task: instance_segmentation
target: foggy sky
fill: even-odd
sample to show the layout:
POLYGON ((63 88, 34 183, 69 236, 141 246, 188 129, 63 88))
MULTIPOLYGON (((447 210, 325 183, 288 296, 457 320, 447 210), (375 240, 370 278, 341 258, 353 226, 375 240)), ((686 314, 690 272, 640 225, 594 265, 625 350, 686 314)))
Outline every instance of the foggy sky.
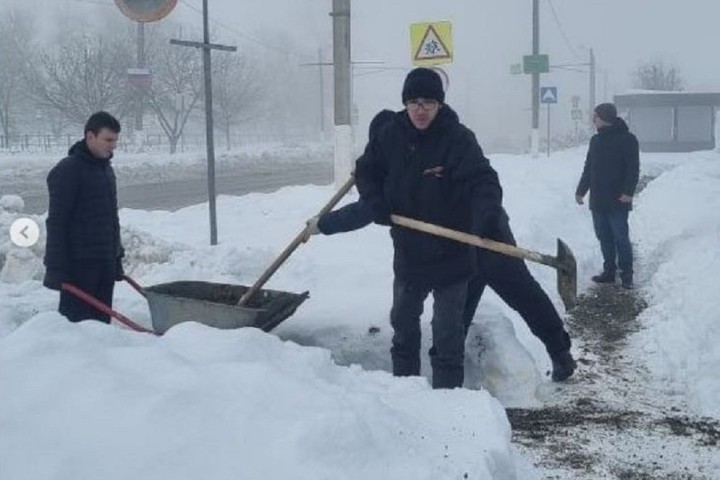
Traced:
MULTIPOLYGON (((455 61, 446 68, 452 80, 446 101, 459 111, 462 120, 475 130, 481 142, 491 143, 500 138, 524 140, 530 133, 530 76, 510 76, 510 64, 521 62, 522 55, 531 53, 531 0, 352 0, 352 56, 355 61, 380 61, 394 70, 371 74, 367 67, 355 67, 354 99, 360 114, 360 127, 364 129, 372 115, 381 108, 401 109, 400 90, 406 69, 410 68, 409 24, 422 21, 450 20, 453 24, 455 61)), ((688 0, 684 3, 667 0, 551 0, 568 41, 562 35, 550 8, 550 0, 540 0, 541 18, 541 53, 550 54, 551 64, 583 63, 588 61, 588 46, 593 48, 598 62, 597 101, 607 100, 631 87, 631 72, 640 61, 658 59, 679 67, 687 90, 720 91, 720 68, 716 63, 716 53, 720 44, 720 0, 688 0)), ((287 61, 297 63, 317 61, 318 49, 323 48, 325 61, 331 61, 331 0, 209 0, 213 30, 241 48, 250 46, 271 55, 286 55, 287 61)), ((558 86, 560 104, 552 109, 557 130, 570 131, 570 96, 582 96, 582 108, 588 108, 588 73, 552 72, 541 77, 541 84, 558 86)), ((67 28, 53 21, 53 11, 73 12, 91 21, 98 11, 116 10, 112 0, 23 0, 23 4, 36 6, 42 29, 67 28)), ((201 16, 189 6, 200 9, 202 0, 180 0, 171 18, 201 28, 201 16)), ((126 21, 118 10, 117 21, 126 21)), ((326 77, 330 82, 331 70, 327 69, 326 77)))

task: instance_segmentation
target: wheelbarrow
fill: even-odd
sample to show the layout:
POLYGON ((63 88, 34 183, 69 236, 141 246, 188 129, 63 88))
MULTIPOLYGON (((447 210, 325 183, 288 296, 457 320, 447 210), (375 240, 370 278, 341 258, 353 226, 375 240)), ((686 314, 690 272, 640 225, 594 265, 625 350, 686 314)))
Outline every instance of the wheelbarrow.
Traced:
POLYGON ((222 329, 234 329, 244 327, 256 327, 268 332, 292 315, 295 311, 310 295, 307 291, 299 294, 274 290, 263 289, 254 294, 252 299, 242 306, 237 305, 240 298, 250 289, 246 286, 195 281, 180 281, 156 285, 144 288, 127 275, 123 279, 148 300, 153 330, 143 327, 72 284, 62 283, 62 289, 130 328, 136 331, 160 335, 179 323, 193 321, 209 326, 222 329))
MULTIPOLYGON (((153 330, 143 327, 106 305, 74 285, 67 283, 61 285, 62 290, 66 291, 133 330, 160 335, 178 323, 189 321, 194 321, 213 327, 224 329, 233 329, 243 327, 255 327, 269 332, 294 313, 297 308, 310 296, 308 291, 299 294, 261 288, 297 248, 307 240, 307 225, 295 238, 252 286, 222 284, 199 281, 180 281, 156 285, 144 288, 127 275, 122 278, 148 300, 153 330)), ((318 217, 331 210, 354 185, 354 178, 350 177, 320 211, 318 217)))

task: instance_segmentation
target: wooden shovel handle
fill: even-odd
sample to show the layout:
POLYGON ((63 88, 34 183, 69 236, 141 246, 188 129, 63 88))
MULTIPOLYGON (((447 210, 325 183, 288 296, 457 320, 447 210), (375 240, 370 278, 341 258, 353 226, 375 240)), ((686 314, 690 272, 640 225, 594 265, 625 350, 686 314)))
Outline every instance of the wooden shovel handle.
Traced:
MULTIPOLYGON (((240 299, 236 305, 241 306, 246 303, 256 294, 287 259, 296 250, 298 246, 305 242, 307 234, 307 225, 293 240, 260 277, 255 283, 240 299)), ((319 217, 332 210, 354 185, 355 181, 354 176, 351 176, 340 188, 317 215, 319 217)))
POLYGON ((524 259, 556 268, 558 268, 558 262, 556 257, 528 250, 512 245, 484 238, 474 235, 454 230, 448 228, 398 215, 391 215, 392 222, 397 225, 454 240, 517 258, 524 259))

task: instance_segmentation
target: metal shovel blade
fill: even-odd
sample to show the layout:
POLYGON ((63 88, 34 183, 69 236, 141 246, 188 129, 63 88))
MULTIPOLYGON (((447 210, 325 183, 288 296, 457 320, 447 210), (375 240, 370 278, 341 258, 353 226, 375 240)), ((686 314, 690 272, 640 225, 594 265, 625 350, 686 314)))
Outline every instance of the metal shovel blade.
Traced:
POLYGON ((557 268, 557 288, 562 301, 567 311, 571 310, 577 303, 577 266, 575 257, 567 244, 558 238, 557 243, 556 270, 557 268))

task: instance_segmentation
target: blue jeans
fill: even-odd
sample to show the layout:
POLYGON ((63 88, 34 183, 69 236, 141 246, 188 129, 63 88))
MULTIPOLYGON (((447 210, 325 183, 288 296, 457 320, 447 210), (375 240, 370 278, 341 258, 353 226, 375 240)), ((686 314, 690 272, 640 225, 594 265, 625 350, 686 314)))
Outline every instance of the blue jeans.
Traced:
POLYGON ((393 305, 390 316, 394 332, 391 351, 394 376, 420 376, 420 360, 421 338, 420 317, 423 311, 424 301, 432 290, 434 298, 432 324, 432 346, 430 350, 431 365, 433 371, 432 382, 433 388, 449 388, 462 387, 464 376, 464 357, 465 329, 463 323, 463 313, 466 300, 468 281, 463 281, 447 286, 432 288, 414 285, 396 277, 394 283, 393 305))
POLYGON ((632 280, 633 272, 633 261, 632 246, 629 237, 628 216, 630 212, 626 210, 610 211, 597 211, 593 210, 592 214, 595 233, 600 243, 602 253, 604 261, 603 270, 610 273, 614 274, 619 267, 621 274, 621 278, 632 280))

